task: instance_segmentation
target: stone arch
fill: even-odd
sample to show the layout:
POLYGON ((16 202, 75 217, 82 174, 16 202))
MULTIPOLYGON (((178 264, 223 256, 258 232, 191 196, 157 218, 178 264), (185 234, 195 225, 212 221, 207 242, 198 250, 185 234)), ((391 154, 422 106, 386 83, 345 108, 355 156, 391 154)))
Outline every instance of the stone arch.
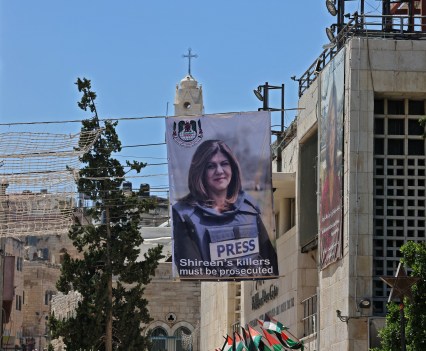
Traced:
POLYGON ((173 335, 172 331, 168 324, 165 323, 161 321, 154 321, 148 325, 145 332, 145 336, 147 336, 149 332, 153 330, 158 327, 160 327, 164 329, 169 336, 173 335))
POLYGON ((184 327, 188 329, 191 333, 194 331, 195 327, 191 324, 189 322, 183 321, 181 321, 173 325, 173 327, 171 329, 171 335, 174 335, 177 330, 182 327, 184 327))
POLYGON ((187 350, 189 345, 186 343, 191 341, 193 345, 197 343, 197 339, 198 335, 193 334, 195 329, 193 325, 185 321, 180 322, 175 324, 172 329, 173 335, 175 339, 175 351, 182 351, 187 350))

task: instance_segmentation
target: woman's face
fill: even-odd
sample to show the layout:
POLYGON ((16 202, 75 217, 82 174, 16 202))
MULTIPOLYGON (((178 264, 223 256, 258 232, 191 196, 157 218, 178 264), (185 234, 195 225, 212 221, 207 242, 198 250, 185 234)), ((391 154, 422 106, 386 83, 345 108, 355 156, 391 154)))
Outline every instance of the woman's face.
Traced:
POLYGON ((226 192, 231 180, 232 176, 232 171, 230 162, 227 156, 220 151, 213 155, 209 162, 207 163, 206 168, 205 179, 208 192, 218 194, 226 192))

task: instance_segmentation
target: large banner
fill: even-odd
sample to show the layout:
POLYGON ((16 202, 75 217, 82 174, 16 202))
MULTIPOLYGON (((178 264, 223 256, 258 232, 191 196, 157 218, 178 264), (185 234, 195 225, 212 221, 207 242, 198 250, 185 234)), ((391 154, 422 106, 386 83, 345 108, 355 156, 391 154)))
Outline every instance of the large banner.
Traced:
POLYGON ((257 112, 187 117, 170 117, 166 119, 166 137, 168 154, 170 197, 173 233, 173 252, 174 276, 184 279, 209 280, 232 279, 265 279, 278 276, 277 259, 275 247, 275 230, 272 203, 270 133, 270 112, 257 112))
POLYGON ((319 230, 320 264, 322 269, 334 262, 342 257, 342 189, 343 185, 342 178, 343 128, 344 96, 344 65, 345 51, 341 50, 321 73, 321 103, 320 132, 320 207, 319 230))

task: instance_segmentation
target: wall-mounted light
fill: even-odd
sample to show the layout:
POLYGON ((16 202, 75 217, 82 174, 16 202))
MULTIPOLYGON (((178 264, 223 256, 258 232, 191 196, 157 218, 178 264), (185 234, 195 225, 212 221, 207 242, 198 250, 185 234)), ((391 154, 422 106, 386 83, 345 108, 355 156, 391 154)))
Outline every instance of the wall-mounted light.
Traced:
POLYGON ((366 298, 364 298, 360 300, 358 304, 359 308, 363 309, 367 309, 371 307, 371 303, 370 299, 366 298))
POLYGON ((342 315, 340 310, 336 310, 337 317, 341 320, 340 321, 347 323, 350 318, 349 316, 344 316, 342 315))
POLYGON ((264 86, 258 86, 257 91, 256 89, 254 90, 253 91, 255 95, 260 101, 264 101, 264 98, 261 92, 263 87, 264 86))
POLYGON ((334 0, 326 0, 326 6, 328 11, 332 16, 336 16, 337 14, 337 9, 334 0))
POLYGON ((323 62, 321 58, 318 58, 316 62, 314 72, 315 74, 319 74, 319 73, 321 70, 321 66, 323 62))
POLYGON ((327 27, 326 30, 326 34, 328 38, 331 41, 329 42, 333 42, 335 41, 335 37, 334 33, 335 27, 333 24, 331 27, 327 27))

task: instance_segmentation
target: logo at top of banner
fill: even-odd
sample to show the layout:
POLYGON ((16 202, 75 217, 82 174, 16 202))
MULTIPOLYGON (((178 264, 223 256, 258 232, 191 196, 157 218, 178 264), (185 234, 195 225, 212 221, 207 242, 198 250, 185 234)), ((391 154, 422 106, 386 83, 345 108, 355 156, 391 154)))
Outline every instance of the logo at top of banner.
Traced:
POLYGON ((203 132, 201 126, 201 121, 199 118, 198 121, 192 120, 182 120, 177 123, 175 121, 173 124, 173 130, 172 135, 175 142, 179 145, 185 147, 191 147, 199 143, 203 136, 203 132))

